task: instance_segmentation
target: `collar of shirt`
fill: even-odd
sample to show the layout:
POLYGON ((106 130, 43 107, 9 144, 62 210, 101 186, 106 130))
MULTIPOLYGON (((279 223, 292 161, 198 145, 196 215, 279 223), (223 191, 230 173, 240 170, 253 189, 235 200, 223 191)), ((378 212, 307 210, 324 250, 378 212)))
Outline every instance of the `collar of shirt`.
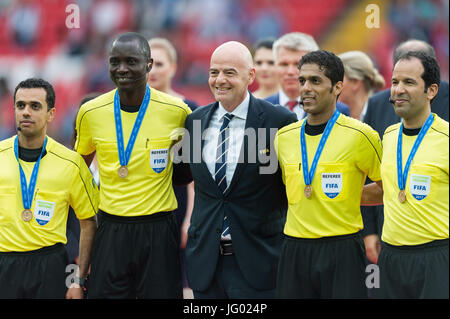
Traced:
MULTIPOLYGON (((280 89, 279 94, 279 104, 284 107, 288 109, 289 109, 287 105, 286 105, 291 99, 286 95, 282 89, 280 89)), ((301 120, 304 116, 305 112, 303 110, 302 106, 299 104, 298 104, 293 108, 293 112, 296 113, 298 120, 301 120)), ((300 102, 300 96, 298 96, 297 99, 298 102, 300 102)))
POLYGON ((364 122, 364 118, 367 111, 368 103, 368 101, 366 101, 366 102, 361 113, 360 117, 360 121, 363 122, 364 122))
MULTIPOLYGON (((291 99, 286 95, 282 89, 280 89, 279 94, 279 104, 286 107, 286 103, 290 101, 291 99)), ((298 96, 297 99, 298 103, 300 100, 300 96, 298 96)), ((297 104, 296 108, 298 106, 297 104)))
MULTIPOLYGON (((250 96, 248 92, 247 92, 246 96, 244 99, 231 113, 225 110, 225 109, 219 101, 219 106, 217 110, 217 120, 221 120, 225 114, 229 113, 233 115, 236 119, 237 118, 241 119, 245 121, 246 120, 249 106, 250 96)), ((230 126, 232 122, 231 120, 230 124, 230 126)))
MULTIPOLYGON (((231 183, 232 178, 237 165, 244 136, 246 120, 249 107, 250 96, 247 91, 247 95, 243 102, 239 105, 231 112, 234 116, 229 125, 230 131, 230 136, 227 157, 226 177, 227 183, 231 183)), ((202 151, 202 155, 208 169, 212 176, 214 176, 215 170, 215 165, 217 149, 217 145, 220 128, 223 122, 222 119, 227 112, 219 102, 219 107, 214 113, 209 124, 207 137, 205 140, 204 146, 202 151)))

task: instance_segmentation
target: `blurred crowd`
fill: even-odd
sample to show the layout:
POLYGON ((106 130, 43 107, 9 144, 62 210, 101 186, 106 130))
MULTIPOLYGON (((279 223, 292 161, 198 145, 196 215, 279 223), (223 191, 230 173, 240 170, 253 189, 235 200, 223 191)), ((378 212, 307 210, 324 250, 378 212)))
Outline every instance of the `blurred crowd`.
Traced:
MULTIPOLYGON (((122 31, 138 31, 148 38, 159 37, 167 38, 175 47, 178 53, 177 70, 173 80, 174 89, 187 98, 194 100, 201 106, 214 100, 207 86, 209 58, 213 49, 222 42, 233 39, 245 43, 252 48, 259 39, 270 37, 276 38, 287 32, 298 31, 308 33, 315 37, 320 45, 321 41, 339 21, 346 18, 346 13, 356 2, 349 0, 329 0, 325 1, 297 0, 284 1, 280 0, 130 0, 0 0, 0 140, 14 134, 13 105, 12 96, 14 87, 22 80, 32 76, 43 77, 55 86, 57 112, 56 119, 49 128, 49 134, 66 145, 70 146, 73 129, 73 121, 82 97, 91 92, 104 92, 113 88, 107 69, 105 54, 112 38, 122 31), (79 10, 79 27, 69 28, 68 20, 74 12, 67 8, 74 3, 79 10)), ((398 0, 389 2, 386 28, 392 40, 391 50, 399 43, 410 38, 425 40, 434 47, 441 66, 442 78, 448 81, 449 35, 448 0, 418 0, 410 1, 398 0)), ((392 69, 392 59, 380 59, 375 47, 373 52, 366 52, 380 70, 392 69)), ((362 48, 347 48, 346 51, 358 50, 362 48)), ((388 85, 390 80, 381 71, 388 85)), ((258 82, 251 89, 258 89, 258 82)))

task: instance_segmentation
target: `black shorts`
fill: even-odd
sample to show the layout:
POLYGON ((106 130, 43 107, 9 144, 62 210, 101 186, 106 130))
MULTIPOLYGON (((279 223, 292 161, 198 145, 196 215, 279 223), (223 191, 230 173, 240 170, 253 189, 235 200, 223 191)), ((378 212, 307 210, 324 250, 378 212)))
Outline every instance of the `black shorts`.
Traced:
POLYGON ((170 212, 164 212, 146 216, 130 217, 123 217, 112 215, 99 211, 99 227, 95 237, 91 263, 91 273, 88 284, 88 298, 172 298, 182 298, 181 272, 179 259, 178 230, 174 214, 170 212))
POLYGON ((310 239, 297 238, 286 236, 282 246, 277 277, 276 298, 284 298, 367 298, 367 289, 365 285, 365 250, 363 241, 359 233, 348 235, 310 239))
POLYGON ((63 299, 67 290, 66 283, 66 268, 68 261, 67 253, 63 244, 58 244, 31 251, 23 252, 0 252, 0 299, 6 298, 11 299, 24 298, 29 299, 33 298, 40 299, 63 299))
POLYGON ((442 298, 449 299, 449 239, 431 241, 430 243, 412 246, 394 246, 386 243, 382 243, 382 248, 378 259, 378 263, 380 276, 380 287, 374 290, 374 296, 377 298, 399 298, 403 299, 414 298, 434 298, 432 299, 442 298))

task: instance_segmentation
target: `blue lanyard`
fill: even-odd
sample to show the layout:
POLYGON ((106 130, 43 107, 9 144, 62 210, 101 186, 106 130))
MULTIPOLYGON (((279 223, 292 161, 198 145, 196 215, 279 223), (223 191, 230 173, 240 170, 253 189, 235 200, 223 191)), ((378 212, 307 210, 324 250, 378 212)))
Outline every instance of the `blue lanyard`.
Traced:
POLYGON ((127 166, 129 162, 131 155, 132 150, 134 146, 136 138, 140 128, 146 111, 148 106, 151 94, 149 86, 147 84, 146 92, 143 100, 141 105, 136 119, 125 151, 124 150, 123 132, 121 116, 120 109, 120 102, 118 90, 116 90, 114 98, 114 111, 118 152, 120 164, 123 166, 127 166))
POLYGON ((45 151, 47 142, 47 136, 45 138, 41 153, 37 161, 34 165, 31 176, 29 186, 28 188, 27 185, 26 177, 22 168, 19 160, 18 147, 18 137, 16 136, 14 143, 14 148, 15 156, 19 165, 20 179, 22 198, 23 207, 26 209, 30 209, 32 205, 32 201, 35 188, 41 159, 45 151))
POLYGON ((304 180, 306 185, 310 185, 314 176, 317 165, 322 152, 326 142, 332 129, 340 114, 340 112, 336 109, 333 115, 326 125, 324 132, 320 140, 319 145, 315 153, 312 165, 311 164, 311 169, 308 174, 308 167, 309 167, 307 154, 307 150, 305 136, 305 130, 306 118, 302 124, 300 138, 301 143, 302 165, 304 180))
POLYGON ((400 190, 404 190, 406 182, 409 169, 412 161, 424 137, 428 130, 431 126, 434 120, 433 114, 430 114, 425 123, 422 127, 414 143, 407 160, 405 165, 405 169, 402 173, 402 144, 403 126, 403 122, 401 123, 399 131, 397 147, 397 169, 398 185, 400 190))

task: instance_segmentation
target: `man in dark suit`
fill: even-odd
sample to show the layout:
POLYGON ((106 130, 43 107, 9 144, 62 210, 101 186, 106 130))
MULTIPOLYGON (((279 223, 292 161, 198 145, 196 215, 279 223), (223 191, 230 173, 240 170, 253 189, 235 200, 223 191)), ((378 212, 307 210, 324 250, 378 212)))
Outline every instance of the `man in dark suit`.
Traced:
MULTIPOLYGON (((309 52, 320 50, 313 37, 307 34, 298 32, 292 32, 284 35, 275 41, 273 47, 274 59, 280 84, 280 88, 279 92, 266 98, 265 100, 275 105, 279 104, 287 108, 291 111, 297 114, 299 120, 303 119, 306 115, 301 105, 300 94, 300 88, 298 80, 299 72, 298 66, 302 56, 309 52)), ((350 116, 350 110, 348 106, 341 102, 337 102, 336 107, 344 115, 350 116)))
POLYGON ((273 145, 273 139, 278 129, 296 121, 296 115, 283 108, 255 98, 247 91, 256 76, 250 51, 241 43, 233 41, 222 44, 212 53, 209 75, 209 85, 217 102, 197 109, 186 121, 187 140, 192 146, 189 153, 190 166, 195 186, 194 208, 191 217, 186 249, 187 273, 189 284, 194 293, 194 298, 273 298, 276 281, 277 267, 287 206, 287 200, 273 145))
MULTIPOLYGON (((390 102, 390 88, 373 95, 369 100, 364 118, 364 122, 368 124, 379 133, 381 139, 386 128, 393 124, 400 122, 400 118, 395 113, 393 106, 390 102)), ((384 218, 383 209, 383 205, 379 206, 371 206, 361 207, 362 214, 364 222, 364 230, 363 232, 367 257, 370 262, 377 263, 378 255, 381 247, 380 240, 384 218)), ((431 106, 431 111, 443 119, 449 121, 449 83, 445 81, 441 81, 437 95, 432 101, 431 106)), ((394 66, 401 55, 409 51, 420 51, 436 58, 434 48, 427 43, 419 40, 411 39, 398 45, 394 52, 394 66)))

